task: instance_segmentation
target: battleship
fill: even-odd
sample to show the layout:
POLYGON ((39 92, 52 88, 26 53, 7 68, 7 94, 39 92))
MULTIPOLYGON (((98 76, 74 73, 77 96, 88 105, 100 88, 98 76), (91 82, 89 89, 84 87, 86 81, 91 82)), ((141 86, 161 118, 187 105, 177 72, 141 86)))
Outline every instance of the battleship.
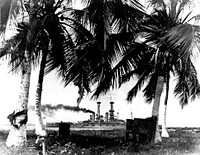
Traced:
MULTIPOLYGON (((78 111, 79 110, 84 112, 91 113, 88 119, 80 122, 75 123, 67 122, 49 123, 46 124, 47 128, 54 128, 58 127, 60 123, 64 124, 65 123, 70 124, 70 130, 106 130, 121 129, 125 129, 125 121, 121 119, 119 119, 119 113, 118 111, 116 117, 114 114, 115 110, 114 109, 114 102, 111 101, 110 104, 110 110, 106 112, 104 116, 101 113, 101 102, 97 102, 97 112, 95 113, 94 111, 81 108, 69 108, 72 110, 76 109, 74 110, 78 111)), ((48 108, 52 109, 56 109, 49 106, 48 107, 48 108)), ((63 109, 67 110, 68 106, 63 109)), ((64 107, 60 105, 59 108, 64 107)))

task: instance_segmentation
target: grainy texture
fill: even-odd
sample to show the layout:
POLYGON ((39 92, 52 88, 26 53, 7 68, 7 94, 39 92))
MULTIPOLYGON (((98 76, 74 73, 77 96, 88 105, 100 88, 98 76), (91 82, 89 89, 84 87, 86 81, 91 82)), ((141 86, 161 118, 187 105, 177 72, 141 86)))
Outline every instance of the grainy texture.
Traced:
MULTIPOLYGON (((129 142, 125 142, 122 135, 124 135, 123 130, 114 130, 112 134, 110 130, 106 135, 106 131, 103 131, 101 135, 99 131, 94 134, 94 132, 88 130, 79 132, 80 131, 72 131, 70 136, 66 140, 59 137, 57 131, 49 131, 48 136, 46 140, 47 150, 47 155, 108 155, 199 155, 200 149, 200 129, 196 128, 197 129, 181 128, 178 128, 169 130, 170 138, 163 138, 162 144, 136 144, 129 142)), ((9 150, 5 145, 5 141, 7 137, 8 132, 0 131, 0 155, 38 155, 39 152, 41 152, 41 146, 35 144, 36 137, 33 132, 28 132, 28 143, 27 147, 17 150, 13 148, 9 150)))

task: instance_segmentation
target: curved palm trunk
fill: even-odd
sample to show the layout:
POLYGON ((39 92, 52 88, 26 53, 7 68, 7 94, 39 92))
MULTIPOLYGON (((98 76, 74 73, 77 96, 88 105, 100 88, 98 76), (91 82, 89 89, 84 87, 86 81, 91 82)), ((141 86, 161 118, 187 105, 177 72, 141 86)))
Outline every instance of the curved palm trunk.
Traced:
POLYGON ((164 137, 169 137, 169 135, 167 131, 166 123, 166 119, 167 107, 168 98, 169 92, 169 75, 167 76, 166 87, 166 93, 164 105, 165 106, 164 115, 164 120, 162 128, 162 132, 161 136, 164 137))
POLYGON ((162 141, 159 130, 158 122, 159 120, 159 114, 160 100, 164 84, 164 78, 161 76, 159 76, 157 80, 157 84, 156 88, 155 97, 153 105, 152 113, 152 117, 157 117, 156 127, 155 132, 153 139, 152 138, 153 143, 158 143, 162 141))
MULTIPOLYGON (((26 131, 26 124, 28 119, 27 115, 27 111, 29 95, 30 80, 31 74, 31 57, 30 53, 32 49, 31 43, 33 40, 34 29, 33 19, 36 17, 34 13, 37 5, 37 0, 32 0, 28 1, 30 8, 29 17, 29 21, 30 29, 28 30, 26 42, 26 46, 24 58, 24 61, 22 65, 22 72, 19 98, 16 110, 15 111, 14 110, 15 114, 22 111, 26 111, 26 114, 21 114, 13 119, 13 120, 15 127, 13 126, 11 127, 6 143, 7 146, 10 147, 14 146, 15 147, 21 147, 25 146, 27 142, 26 131), (17 129, 16 127, 17 125, 17 129)), ((24 1, 23 1, 24 3, 26 2, 24 1)), ((8 118, 10 116, 9 114, 8 118)))
POLYGON ((47 52, 44 52, 44 55, 43 55, 40 67, 38 83, 36 91, 36 95, 35 112, 35 131, 38 136, 46 136, 47 132, 46 134, 45 125, 44 127, 41 111, 41 102, 42 90, 44 75, 45 66, 46 64, 47 52))
MULTIPOLYGON (((13 147, 11 146, 17 147, 21 147, 25 146, 27 141, 26 132, 27 114, 28 113, 22 114, 12 119, 14 124, 11 127, 6 143, 7 147, 13 147)), ((24 110, 25 110, 26 112, 28 103, 29 95, 30 80, 31 74, 31 68, 30 63, 27 63, 23 70, 22 71, 21 81, 19 97, 18 103, 16 108, 14 112, 15 112, 15 114, 24 110)))

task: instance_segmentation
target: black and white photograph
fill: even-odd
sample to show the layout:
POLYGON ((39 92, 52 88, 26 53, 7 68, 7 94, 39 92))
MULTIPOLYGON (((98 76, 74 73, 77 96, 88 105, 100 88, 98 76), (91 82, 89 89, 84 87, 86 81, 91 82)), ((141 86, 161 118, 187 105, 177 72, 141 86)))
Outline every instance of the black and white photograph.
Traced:
POLYGON ((200 0, 194 0, 0 0, 0 129, 0 155, 200 155, 200 0))

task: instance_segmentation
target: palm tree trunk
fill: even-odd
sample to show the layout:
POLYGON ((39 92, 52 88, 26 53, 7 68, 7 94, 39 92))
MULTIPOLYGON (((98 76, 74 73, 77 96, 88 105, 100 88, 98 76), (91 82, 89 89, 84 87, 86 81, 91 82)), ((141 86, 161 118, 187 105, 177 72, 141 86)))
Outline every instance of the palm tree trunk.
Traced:
MULTIPOLYGON (((19 126, 17 127, 19 128, 12 126, 11 127, 6 143, 7 147, 13 147, 11 146, 17 147, 21 147, 25 146, 27 141, 26 132, 27 112, 26 114, 18 115, 15 119, 15 125, 19 126), (23 124, 19 123, 22 122, 23 122, 23 124)), ((21 82, 20 89, 19 98, 17 106, 15 110, 15 113, 25 110, 27 110, 27 108, 29 96, 30 79, 31 75, 31 67, 29 63, 25 66, 27 67, 23 70, 22 71, 21 82)))
POLYGON ((165 105, 164 116, 164 120, 162 128, 162 135, 160 136, 165 137, 169 137, 169 135, 167 131, 166 123, 166 119, 167 107, 168 100, 169 90, 169 73, 167 73, 168 75, 167 74, 166 87, 166 93, 164 105, 165 105))
POLYGON ((162 141, 159 130, 158 122, 159 120, 159 114, 160 100, 163 89, 164 83, 164 78, 161 76, 159 76, 157 80, 157 84, 156 88, 155 97, 153 105, 152 113, 152 117, 157 117, 156 127, 155 132, 153 139, 152 138, 153 143, 158 143, 162 141))
POLYGON ((164 120, 162 128, 162 132, 161 136, 164 137, 169 137, 169 136, 166 125, 166 115, 167 109, 167 105, 165 105, 164 116, 164 120))
POLYGON ((36 95, 35 112, 35 131, 38 136, 46 136, 47 132, 46 134, 45 125, 44 127, 41 111, 41 102, 42 90, 44 75, 45 66, 46 64, 47 52, 44 52, 44 54, 42 58, 40 67, 38 83, 36 91, 36 95))
MULTIPOLYGON (((34 13, 37 6, 37 0, 30 0, 28 3, 30 4, 29 21, 30 29, 28 30, 26 42, 25 60, 21 67, 22 67, 22 72, 19 98, 18 101, 17 107, 15 111, 15 113, 25 110, 27 110, 29 97, 30 78, 31 76, 31 57, 30 53, 32 52, 32 45, 34 30, 34 24, 32 24, 36 16, 34 13)), ((13 147, 11 146, 18 147, 22 147, 26 145, 27 143, 27 139, 26 134, 27 136, 26 130, 27 116, 27 112, 26 114, 20 115, 15 118, 15 124, 19 127, 17 128, 13 126, 12 125, 9 134, 7 138, 6 145, 9 147, 13 147), (19 123, 22 122, 23 122, 23 124, 19 123)))

